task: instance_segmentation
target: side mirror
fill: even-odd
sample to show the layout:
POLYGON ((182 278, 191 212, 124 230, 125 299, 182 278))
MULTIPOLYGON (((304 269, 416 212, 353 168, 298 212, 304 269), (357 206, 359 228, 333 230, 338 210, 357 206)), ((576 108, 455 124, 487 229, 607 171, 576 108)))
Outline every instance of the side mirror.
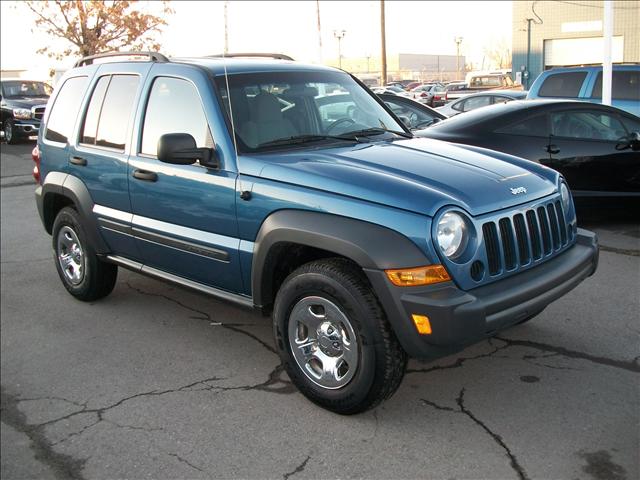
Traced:
POLYGON ((190 134, 182 133, 163 134, 158 140, 157 151, 157 156, 160 161, 166 163, 182 165, 189 165, 199 161, 200 165, 214 169, 219 169, 219 161, 217 153, 214 149, 203 147, 198 149, 194 138, 190 134))

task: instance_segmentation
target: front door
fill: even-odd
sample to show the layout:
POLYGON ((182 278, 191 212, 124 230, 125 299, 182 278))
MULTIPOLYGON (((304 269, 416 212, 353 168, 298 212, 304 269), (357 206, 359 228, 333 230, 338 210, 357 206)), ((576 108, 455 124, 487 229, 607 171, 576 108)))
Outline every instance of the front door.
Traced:
POLYGON ((578 196, 584 195, 615 196, 640 192, 640 163, 637 152, 629 148, 623 148, 628 132, 618 115, 595 109, 591 110, 582 109, 550 113, 551 133, 549 148, 549 161, 546 165, 559 171, 567 180, 574 194, 578 196))
POLYGON ((147 81, 147 98, 136 131, 137 147, 129 159, 129 187, 133 216, 132 220, 133 232, 146 265, 201 283, 232 292, 243 291, 240 272, 238 231, 235 210, 235 185, 237 172, 225 170, 225 162, 221 161, 221 169, 209 169, 196 163, 191 165, 175 165, 160 162, 157 158, 157 144, 161 135, 169 133, 188 133, 194 138, 198 147, 214 147, 214 141, 201 98, 203 91, 211 88, 205 75, 194 69, 191 77, 177 77, 163 65, 156 65, 147 81))

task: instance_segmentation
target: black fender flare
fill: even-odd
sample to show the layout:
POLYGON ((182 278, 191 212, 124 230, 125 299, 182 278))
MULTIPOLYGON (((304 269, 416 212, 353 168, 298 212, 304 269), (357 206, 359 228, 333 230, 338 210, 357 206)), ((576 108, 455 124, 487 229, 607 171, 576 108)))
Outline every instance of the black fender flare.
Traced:
POLYGON ((36 202, 41 219, 48 233, 52 233, 51 230, 54 218, 53 205, 52 199, 57 195, 65 197, 71 201, 77 210, 82 220, 85 232, 91 245, 98 254, 109 253, 109 249, 100 234, 96 218, 93 212, 94 203, 86 186, 79 178, 72 175, 60 172, 51 172, 46 177, 41 187, 36 190, 36 202))
POLYGON ((327 213, 299 210, 280 210, 266 218, 257 234, 252 261, 252 295, 255 306, 261 307, 270 301, 273 293, 268 282, 274 266, 267 263, 271 248, 280 243, 293 243, 325 250, 346 257, 358 264, 361 268, 381 270, 395 268, 414 267, 431 263, 414 242, 396 231, 369 222, 327 213))

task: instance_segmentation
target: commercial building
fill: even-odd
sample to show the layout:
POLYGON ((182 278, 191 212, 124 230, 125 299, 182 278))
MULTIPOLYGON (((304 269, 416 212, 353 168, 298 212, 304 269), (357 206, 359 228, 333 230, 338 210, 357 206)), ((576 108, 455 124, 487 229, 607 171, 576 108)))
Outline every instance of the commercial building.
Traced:
MULTIPOLYGON (((512 65, 514 80, 519 81, 527 88, 541 72, 552 67, 602 64, 603 58, 603 19, 604 1, 581 0, 577 1, 513 1, 512 65)), ((640 1, 636 0, 613 1, 613 26, 612 59, 614 63, 633 63, 640 62, 640 1)))
MULTIPOLYGON (((453 55, 439 55, 399 53, 401 54, 387 55, 387 67, 388 81, 408 80, 427 81, 450 81, 465 77, 465 57, 453 55)), ((350 72, 362 79, 374 81, 379 84, 382 69, 381 62, 381 57, 371 57, 349 58, 335 59, 327 62, 328 65, 338 67, 350 72)))

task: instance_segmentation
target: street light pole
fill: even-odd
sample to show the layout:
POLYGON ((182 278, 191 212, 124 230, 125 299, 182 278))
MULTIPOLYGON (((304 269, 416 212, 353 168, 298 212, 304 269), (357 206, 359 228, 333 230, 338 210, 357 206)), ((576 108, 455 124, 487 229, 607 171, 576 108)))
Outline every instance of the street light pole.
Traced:
POLYGON ((341 64, 342 59, 341 48, 341 42, 347 32, 344 30, 334 30, 333 33, 334 36, 338 41, 339 65, 340 70, 342 67, 342 62, 341 64))
POLYGON ((381 85, 386 85, 387 81, 387 66, 386 49, 385 16, 385 5, 384 0, 380 0, 381 16, 381 85))
POLYGON ((462 43, 463 37, 459 36, 458 36, 454 38, 454 40, 456 44, 456 72, 457 80, 461 79, 460 78, 460 44, 462 43))

